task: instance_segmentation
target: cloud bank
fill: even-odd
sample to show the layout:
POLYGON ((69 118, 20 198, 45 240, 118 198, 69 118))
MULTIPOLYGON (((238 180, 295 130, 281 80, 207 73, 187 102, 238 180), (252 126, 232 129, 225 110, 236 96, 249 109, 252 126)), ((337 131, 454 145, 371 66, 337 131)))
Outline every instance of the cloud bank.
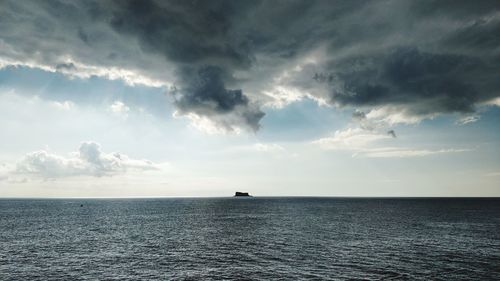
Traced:
POLYGON ((72 153, 67 157, 49 153, 43 150, 28 153, 25 157, 18 162, 14 170, 10 171, 9 175, 23 175, 47 179, 51 179, 76 176, 90 176, 97 177, 118 175, 133 171, 138 171, 157 170, 158 168, 154 163, 148 160, 138 160, 129 158, 128 156, 120 153, 106 153, 102 152, 99 144, 94 142, 83 142, 77 152, 72 153))
POLYGON ((313 145, 316 145, 322 149, 327 150, 344 151, 351 152, 353 157, 380 158, 397 158, 420 157, 448 153, 455 153, 472 151, 469 149, 458 149, 454 148, 438 149, 429 149, 401 147, 394 146, 391 140, 396 138, 395 132, 392 130, 386 133, 373 130, 368 130, 360 128, 348 128, 344 130, 337 130, 332 136, 321 138, 312 142, 313 145))
POLYGON ((500 95, 500 36, 500 6, 497 1, 400 1, 157 1, 153 0, 95 1, 20 1, 8 0, 0 2, 0 66, 23 65, 80 77, 102 76, 111 79, 122 79, 128 83, 161 86, 172 96, 179 115, 211 124, 223 131, 258 130, 266 106, 282 106, 305 97, 312 98, 323 104, 339 107, 358 108, 379 113, 379 118, 396 123, 413 123, 442 114, 456 113, 472 117, 479 106, 496 103, 500 95))

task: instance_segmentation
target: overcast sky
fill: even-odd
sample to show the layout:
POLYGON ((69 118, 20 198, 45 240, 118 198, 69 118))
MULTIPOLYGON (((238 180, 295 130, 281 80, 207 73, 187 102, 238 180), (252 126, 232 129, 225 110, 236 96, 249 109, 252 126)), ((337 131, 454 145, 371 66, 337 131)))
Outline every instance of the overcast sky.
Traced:
POLYGON ((0 197, 228 196, 237 191, 247 191, 255 195, 362 196, 500 196, 500 5, 498 1, 204 1, 43 1, 0 0, 0 197))

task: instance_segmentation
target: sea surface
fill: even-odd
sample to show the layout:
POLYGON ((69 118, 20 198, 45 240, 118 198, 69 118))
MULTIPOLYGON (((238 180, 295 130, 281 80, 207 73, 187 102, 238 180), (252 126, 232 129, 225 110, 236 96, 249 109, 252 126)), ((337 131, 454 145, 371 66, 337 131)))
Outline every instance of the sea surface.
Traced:
POLYGON ((500 199, 360 199, 338 198, 170 198, 166 199, 132 199, 56 200, 0 199, 0 280, 360 280, 500 280, 500 199))

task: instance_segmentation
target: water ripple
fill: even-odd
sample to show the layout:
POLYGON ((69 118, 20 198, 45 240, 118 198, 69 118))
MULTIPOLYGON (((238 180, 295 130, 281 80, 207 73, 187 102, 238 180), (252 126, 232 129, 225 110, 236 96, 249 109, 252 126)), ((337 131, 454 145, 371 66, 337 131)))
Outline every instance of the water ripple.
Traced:
POLYGON ((0 200, 0 280, 264 280, 500 280, 500 219, 500 199, 434 199, 430 200, 301 198, 258 198, 250 199, 214 198, 210 199, 113 200, 0 200))

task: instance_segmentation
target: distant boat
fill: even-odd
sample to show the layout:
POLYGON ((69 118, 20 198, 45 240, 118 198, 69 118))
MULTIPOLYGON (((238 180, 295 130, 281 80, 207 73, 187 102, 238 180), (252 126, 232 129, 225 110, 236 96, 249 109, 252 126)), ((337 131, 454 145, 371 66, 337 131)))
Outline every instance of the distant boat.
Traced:
POLYGON ((247 192, 235 192, 234 198, 235 197, 253 197, 247 192))

